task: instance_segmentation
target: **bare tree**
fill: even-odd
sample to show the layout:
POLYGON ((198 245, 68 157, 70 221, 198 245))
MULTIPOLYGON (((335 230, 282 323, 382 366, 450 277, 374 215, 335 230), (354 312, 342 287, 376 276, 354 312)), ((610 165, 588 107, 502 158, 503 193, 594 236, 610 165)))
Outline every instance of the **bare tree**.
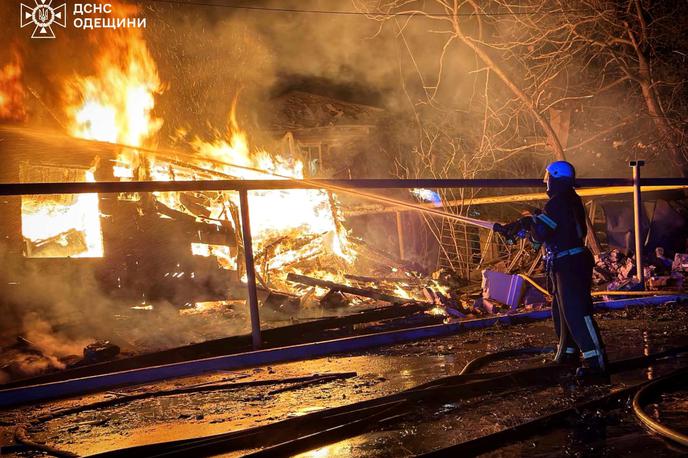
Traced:
MULTIPOLYGON (((400 60, 403 88, 419 133, 410 155, 397 164, 397 174, 407 177, 533 176, 551 158, 562 160, 569 155, 582 155, 578 161, 585 167, 586 151, 609 156, 618 143, 630 150, 635 145, 654 144, 656 156, 668 149, 673 163, 686 173, 685 122, 686 74, 672 70, 681 54, 666 49, 673 36, 683 33, 675 18, 683 18, 688 8, 679 13, 663 2, 584 0, 569 1, 533 0, 514 2, 507 0, 387 0, 353 0, 355 6, 379 24, 379 33, 394 33, 406 58, 400 60), (463 88, 472 87, 467 103, 455 102, 456 69, 462 71, 463 88), (416 76, 415 86, 405 75, 404 61, 416 76)), ((443 201, 461 202, 477 191, 439 191, 443 201)), ((442 241, 444 224, 428 219, 433 234, 442 241)), ((450 210, 460 213, 470 211, 466 205, 457 205, 450 210)))
POLYGON ((682 22, 688 7, 674 2, 580 0, 575 1, 530 0, 513 3, 507 0, 429 0, 424 2, 404 0, 381 2, 369 0, 353 0, 355 5, 379 23, 381 28, 391 26, 417 67, 418 54, 427 51, 405 37, 412 28, 425 28, 428 36, 442 36, 443 43, 436 53, 437 64, 431 68, 415 68, 426 99, 415 105, 426 105, 445 112, 457 109, 446 104, 442 96, 442 86, 448 80, 446 69, 468 49, 476 63, 468 73, 476 87, 484 88, 479 97, 471 97, 473 130, 482 129, 482 138, 473 147, 477 157, 484 161, 486 152, 502 161, 522 152, 531 154, 546 148, 555 159, 565 159, 567 152, 576 150, 635 122, 650 120, 655 129, 641 128, 642 133, 655 138, 651 140, 667 149, 674 164, 684 169, 688 160, 685 147, 685 120, 686 74, 677 70, 685 65, 681 42, 675 50, 667 49, 675 35, 682 36, 682 22), (574 145, 568 146, 571 112, 575 108, 585 109, 587 116, 594 117, 597 109, 605 123, 574 145), (645 117, 630 115, 645 110, 645 117))
MULTIPOLYGON (((398 162, 398 174, 405 177, 458 177, 497 176, 540 173, 541 164, 551 157, 565 160, 565 150, 559 137, 567 132, 550 119, 547 95, 552 92, 549 88, 566 67, 567 59, 550 60, 544 65, 534 65, 521 55, 521 48, 528 45, 521 37, 505 36, 512 33, 496 21, 490 19, 477 4, 470 2, 450 5, 441 0, 434 0, 421 9, 414 9, 415 2, 393 2, 382 5, 356 1, 357 7, 368 12, 372 19, 380 21, 380 27, 391 26, 399 39, 417 78, 416 93, 410 85, 404 85, 403 89, 412 107, 418 133, 416 145, 407 159, 398 162), (470 96, 455 104, 451 95, 456 79, 448 69, 457 68, 457 61, 472 59, 472 68, 465 69, 463 88, 470 87, 470 96), (417 38, 419 28, 427 27, 427 33, 432 37, 440 37, 436 42, 436 63, 428 64, 421 54, 428 53, 424 41, 417 38), (515 159, 522 156, 537 159, 526 164, 515 159), (411 21, 419 18, 423 21, 419 24, 411 21), (420 61, 424 61, 429 68, 423 68, 420 61)), ((463 225, 427 218, 426 223, 440 245, 440 250, 452 250, 457 257, 457 270, 463 271, 468 265, 476 265, 472 255, 476 235, 463 225)), ((471 208, 461 203, 467 198, 474 197, 480 190, 438 190, 442 201, 459 203, 446 210, 462 214, 468 213, 471 208)))
POLYGON ((564 20, 572 32, 574 40, 580 41, 589 46, 589 60, 597 64, 597 75, 599 80, 608 80, 601 90, 619 86, 630 97, 639 96, 649 118, 656 129, 656 141, 669 151, 673 164, 687 173, 686 166, 688 159, 685 146, 685 117, 686 75, 679 70, 686 64, 677 62, 676 57, 681 55, 681 49, 666 49, 671 45, 672 35, 683 36, 685 28, 680 23, 685 21, 686 3, 677 2, 655 2, 636 0, 629 0, 621 2, 607 2, 586 0, 580 5, 589 10, 596 21, 593 26, 580 26, 580 17, 568 14, 564 20))

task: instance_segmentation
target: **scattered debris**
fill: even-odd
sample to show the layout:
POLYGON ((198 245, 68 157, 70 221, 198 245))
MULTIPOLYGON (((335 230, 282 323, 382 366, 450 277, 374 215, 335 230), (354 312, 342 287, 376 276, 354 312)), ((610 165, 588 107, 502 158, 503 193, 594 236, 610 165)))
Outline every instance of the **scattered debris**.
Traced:
POLYGON ((507 274, 490 270, 484 270, 482 274, 482 278, 483 298, 496 301, 507 305, 510 309, 514 309, 520 304, 525 292, 525 281, 521 276, 507 274))
POLYGON ((633 256, 627 256, 616 249, 601 253, 595 257, 595 266, 593 272, 593 284, 599 285, 617 280, 625 280, 635 274, 635 260, 633 256))
POLYGON ((324 308, 333 309, 337 309, 346 307, 350 302, 348 298, 345 294, 340 291, 335 290, 331 290, 325 294, 320 301, 321 306, 324 308))
POLYGON ((84 362, 89 364, 112 360, 120 353, 120 347, 108 341, 97 341, 85 347, 83 352, 84 358, 84 362))
POLYGON ((688 254, 677 253, 673 262, 664 256, 664 251, 663 247, 657 247, 654 256, 649 259, 644 270, 646 285, 640 285, 635 277, 636 269, 634 257, 625 255, 616 249, 603 253, 595 257, 596 263, 593 273, 593 283, 602 288, 609 291, 637 291, 645 289, 650 290, 682 290, 685 276, 688 271, 688 254))
POLYGON ((310 286, 317 286, 344 293, 348 293, 373 299, 394 303, 402 303, 413 302, 413 299, 390 295, 373 289, 366 289, 353 287, 329 281, 317 279, 292 273, 288 273, 287 280, 292 282, 304 284, 310 286))

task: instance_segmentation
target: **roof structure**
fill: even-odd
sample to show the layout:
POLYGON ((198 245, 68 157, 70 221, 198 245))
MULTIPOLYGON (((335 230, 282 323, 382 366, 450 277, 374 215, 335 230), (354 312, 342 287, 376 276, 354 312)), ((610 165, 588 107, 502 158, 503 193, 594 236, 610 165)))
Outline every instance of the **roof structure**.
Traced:
POLYGON ((381 108, 347 102, 320 95, 299 91, 292 91, 273 99, 275 109, 273 119, 270 120, 270 129, 289 131, 293 130, 329 127, 371 126, 376 124, 379 116, 385 111, 381 108))

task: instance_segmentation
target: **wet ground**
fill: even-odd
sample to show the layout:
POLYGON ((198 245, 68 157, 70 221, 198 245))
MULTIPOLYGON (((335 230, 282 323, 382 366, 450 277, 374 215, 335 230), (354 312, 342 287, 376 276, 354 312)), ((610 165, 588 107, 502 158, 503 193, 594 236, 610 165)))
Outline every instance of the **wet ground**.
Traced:
MULTIPOLYGON (((35 422, 29 431, 34 440, 82 455, 147 443, 214 434, 267 424, 293 416, 390 394, 444 376, 457 374, 468 361, 483 354, 510 348, 553 345, 554 341, 551 320, 471 331, 464 334, 383 348, 361 354, 344 355, 246 370, 215 373, 93 395, 5 412, 0 415, 3 446, 11 442, 13 428, 17 423, 35 422), (128 394, 213 383, 244 382, 275 379, 273 384, 228 390, 148 398, 94 410, 88 410, 35 423, 37 418, 64 408, 91 403, 128 394), (279 379, 323 373, 351 372, 357 376, 320 383, 284 384, 279 379)), ((688 359, 672 359, 641 370, 636 370, 613 376, 611 386, 580 388, 565 385, 527 391, 515 385, 513 391, 499 397, 486 396, 458 402, 445 402, 441 400, 379 430, 303 454, 307 456, 407 456, 426 452, 487 434, 609 392, 622 386, 658 376, 680 366, 688 366, 688 359)), ((684 453, 645 433, 635 420, 631 411, 625 405, 614 411, 582 412, 579 418, 567 427, 544 431, 540 436, 493 452, 489 456, 636 456, 652 454, 656 456, 678 456, 684 453)), ((666 306, 598 314, 598 320, 612 360, 645 354, 688 343, 688 306, 666 306)), ((678 424, 687 426, 685 393, 677 392, 662 401, 661 410, 678 424)), ((547 355, 494 363, 483 371, 504 370, 541 364, 547 355)))

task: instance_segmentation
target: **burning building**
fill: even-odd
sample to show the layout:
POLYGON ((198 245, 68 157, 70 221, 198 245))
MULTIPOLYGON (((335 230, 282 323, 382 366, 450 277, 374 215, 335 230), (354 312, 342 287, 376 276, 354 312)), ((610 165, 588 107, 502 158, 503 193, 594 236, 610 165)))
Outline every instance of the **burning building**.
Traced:
MULTIPOLYGON (((35 94, 28 98, 22 83, 20 54, 4 69, 0 86, 4 125, 1 129, 5 153, 1 181, 13 183, 54 183, 271 179, 302 179, 317 176, 336 163, 337 151, 367 139, 380 109, 293 91, 273 101, 280 113, 259 133, 266 146, 255 146, 239 122, 238 96, 226 101, 227 123, 208 138, 173 126, 174 139, 162 138, 165 121, 156 109, 156 101, 167 88, 141 29, 113 30, 111 39, 93 38, 98 45, 85 70, 63 77, 57 108, 49 107, 35 94), (27 116, 28 111, 50 118, 49 127, 36 127, 27 116)), ((230 191, 154 192, 35 195, 4 199, 1 228, 9 267, 3 274, 2 306, 20 315, 36 308, 49 320, 62 321, 65 307, 54 305, 68 303, 70 311, 104 317, 170 305, 184 314, 237 307, 235 331, 246 331, 246 273, 238 193, 230 191), (39 278, 49 278, 43 294, 35 294, 39 278), (87 288, 78 288, 80 277, 87 288)), ((250 191, 250 209, 256 277, 261 301, 279 312, 287 304, 298 305, 277 319, 286 320, 299 310, 312 314, 307 306, 330 291, 314 284, 308 287, 287 280, 287 274, 308 275, 350 286, 353 282, 344 275, 353 271, 376 276, 391 274, 404 262, 376 251, 351 235, 340 207, 340 196, 332 191, 315 189, 250 191)), ((387 291, 404 300, 412 296, 411 289, 394 283, 387 291)), ((351 297, 333 303, 368 306, 364 301, 351 297)), ((116 8, 124 17, 137 14, 136 7, 116 8)))

